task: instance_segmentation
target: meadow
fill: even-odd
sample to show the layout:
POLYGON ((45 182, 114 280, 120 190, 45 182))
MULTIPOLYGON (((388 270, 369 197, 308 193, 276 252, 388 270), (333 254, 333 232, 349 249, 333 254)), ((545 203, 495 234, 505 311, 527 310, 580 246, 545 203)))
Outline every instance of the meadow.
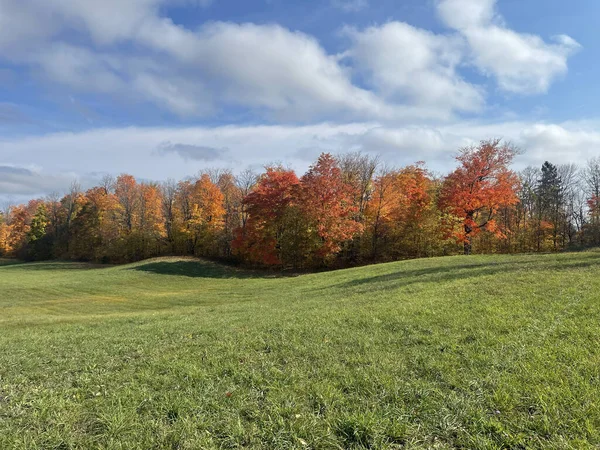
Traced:
POLYGON ((122 266, 102 266, 68 262, 0 262, 0 449, 203 449, 222 448, 309 449, 454 449, 591 449, 600 447, 600 251, 541 255, 448 257, 406 261, 330 272, 292 276, 246 271, 195 259, 163 258, 122 266))

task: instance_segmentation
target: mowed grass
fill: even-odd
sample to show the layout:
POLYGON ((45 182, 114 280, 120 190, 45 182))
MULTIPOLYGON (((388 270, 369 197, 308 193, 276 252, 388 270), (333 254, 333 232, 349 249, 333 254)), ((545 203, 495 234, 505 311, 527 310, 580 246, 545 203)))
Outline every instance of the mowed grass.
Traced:
POLYGON ((594 251, 559 255, 453 257, 400 262, 326 273, 287 277, 242 271, 196 260, 162 259, 124 266, 105 267, 63 262, 0 265, 0 449, 202 449, 206 448, 331 449, 372 448, 575 449, 600 448, 600 252, 594 251))

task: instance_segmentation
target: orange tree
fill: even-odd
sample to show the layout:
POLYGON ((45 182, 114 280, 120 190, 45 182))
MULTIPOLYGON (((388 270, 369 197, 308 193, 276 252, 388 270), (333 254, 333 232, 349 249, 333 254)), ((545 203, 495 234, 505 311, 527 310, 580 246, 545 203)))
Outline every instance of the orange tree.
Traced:
POLYGON ((520 183, 518 176, 508 167, 516 155, 516 149, 509 144, 503 143, 498 139, 479 142, 478 146, 467 147, 462 149, 456 159, 461 164, 456 170, 447 176, 443 183, 439 198, 439 208, 460 221, 460 228, 453 230, 454 236, 464 244, 464 253, 468 255, 472 249, 472 238, 483 230, 493 233, 500 238, 505 237, 504 231, 496 222, 494 217, 500 208, 513 205, 518 202, 517 194, 520 183))

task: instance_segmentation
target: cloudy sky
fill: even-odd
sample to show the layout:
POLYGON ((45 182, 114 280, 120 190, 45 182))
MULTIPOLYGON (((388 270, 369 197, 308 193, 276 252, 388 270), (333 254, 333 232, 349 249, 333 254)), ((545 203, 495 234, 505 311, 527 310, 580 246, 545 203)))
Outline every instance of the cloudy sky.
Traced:
POLYGON ((580 162, 600 154, 600 115, 597 110, 600 43, 597 30, 600 2, 591 0, 302 0, 0 0, 0 200, 18 201, 54 191, 63 192, 74 178, 85 187, 107 174, 130 173, 141 179, 183 178, 207 167, 243 168, 278 161, 303 171, 320 152, 362 151, 380 154, 387 163, 401 165, 425 159, 432 170, 444 172, 453 166, 452 158, 458 148, 484 138, 503 137, 524 149, 515 168, 550 160, 555 163, 580 162))

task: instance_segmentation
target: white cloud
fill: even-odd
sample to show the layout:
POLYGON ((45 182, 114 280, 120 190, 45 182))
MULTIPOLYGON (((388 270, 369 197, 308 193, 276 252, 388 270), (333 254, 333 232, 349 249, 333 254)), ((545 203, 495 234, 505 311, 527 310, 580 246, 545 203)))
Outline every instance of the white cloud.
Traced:
POLYGON ((335 113, 352 117, 373 115, 379 117, 393 115, 393 109, 369 92, 353 85, 334 57, 326 53, 315 39, 303 33, 290 31, 277 25, 214 23, 206 25, 193 37, 175 36, 172 41, 163 41, 164 48, 181 59, 188 58, 190 64, 200 69, 202 75, 218 86, 222 98, 226 102, 282 113, 289 117, 302 118, 312 118, 335 113), (188 47, 183 43, 189 39, 188 47))
POLYGON ((57 35, 66 28, 88 33, 95 43, 104 46, 131 39, 141 28, 150 26, 156 28, 155 22, 162 20, 160 16, 160 7, 167 5, 193 6, 206 7, 212 4, 211 0, 78 0, 0 0, 0 51, 5 43, 30 43, 57 35))
POLYGON ((459 30, 463 30, 476 27, 484 26, 496 21, 500 20, 495 11, 496 0, 438 0, 437 7, 438 13, 444 22, 450 27, 459 30))
POLYGON ((169 76, 167 77, 149 73, 136 74, 131 84, 134 90, 140 93, 143 97, 152 101, 160 105, 164 105, 170 110, 182 116, 186 116, 209 112, 212 110, 210 102, 201 89, 203 86, 201 82, 195 83, 188 79, 176 76, 169 76))
MULTIPOLYGON (((516 33, 504 26, 492 0, 438 0, 438 11, 443 20, 460 33, 441 36, 397 21, 361 30, 347 30, 351 46, 343 54, 346 58, 328 53, 313 36, 274 24, 211 22, 192 31, 164 16, 165 4, 207 7, 211 2, 206 0, 127 0, 0 0, 0 58, 37 69, 37 74, 73 90, 110 94, 115 98, 153 103, 180 116, 197 116, 213 114, 232 105, 244 108, 259 116, 282 121, 437 119, 449 119, 457 112, 482 111, 485 101, 483 89, 468 82, 458 74, 470 51, 468 62, 478 67, 482 73, 495 76, 501 88, 513 92, 544 92, 558 76, 567 72, 567 59, 579 45, 572 38, 560 34, 552 44, 536 36, 516 33), (366 79, 369 89, 352 79, 356 74, 366 79)), ((364 7, 367 0, 333 0, 340 7, 353 11, 364 7)))
POLYGON ((572 43, 566 44, 562 41, 556 44, 548 44, 538 37, 533 35, 520 34, 498 27, 493 26, 486 29, 480 28, 469 30, 466 34, 474 53, 475 64, 485 72, 489 72, 497 77, 499 85, 503 90, 519 93, 543 93, 548 90, 553 81, 567 72, 567 59, 577 47, 572 43))
POLYGON ((548 43, 536 35, 515 32, 505 25, 503 19, 496 10, 496 0, 438 0, 437 7, 438 13, 444 23, 464 36, 470 48, 472 62, 482 73, 496 77, 500 88, 506 91, 524 94, 544 93, 557 78, 567 73, 567 61, 581 46, 569 36, 561 35, 554 38, 554 43, 548 43))
POLYGON ((391 22, 379 27, 372 27, 362 31, 352 29, 346 30, 353 42, 353 47, 346 54, 356 61, 356 67, 365 72, 372 85, 387 98, 402 100, 418 105, 424 105, 449 113, 455 111, 479 111, 484 105, 484 96, 481 89, 467 82, 458 75, 457 66, 461 62, 463 51, 463 41, 457 37, 439 35, 399 22, 391 22))
POLYGON ((43 71, 44 76, 54 81, 67 85, 76 90, 85 90, 95 92, 116 92, 126 89, 125 83, 121 76, 118 58, 97 53, 82 47, 78 47, 63 43, 53 43, 39 51, 31 54, 29 58, 43 71))
POLYGON ((436 126, 392 126, 379 123, 356 123, 340 125, 326 123, 302 126, 239 126, 171 128, 139 128, 135 127, 97 130, 78 133, 58 133, 35 137, 5 139, 0 142, 0 166, 20 168, 29 172, 17 173, 13 168, 0 173, 4 184, 0 188, 0 195, 38 195, 53 191, 65 191, 75 176, 82 180, 98 179, 97 175, 89 173, 92 166, 96 173, 131 173, 141 179, 160 180, 190 176, 207 167, 228 167, 235 170, 276 161, 288 164, 302 173, 320 152, 338 153, 357 150, 381 155, 384 162, 403 166, 423 159, 432 170, 445 173, 455 166, 454 156, 459 148, 486 139, 497 137, 509 140, 525 151, 515 162, 516 169, 531 165, 540 166, 546 159, 556 164, 571 163, 582 164, 600 151, 600 122, 570 122, 558 124, 515 121, 498 123, 459 122, 436 126), (36 161, 36 169, 29 168, 30 161, 36 161))
POLYGON ((139 98, 149 99, 178 114, 195 115, 213 111, 213 103, 205 91, 212 91, 220 106, 232 104, 245 106, 263 114, 277 114, 277 118, 314 119, 336 116, 349 118, 370 116, 383 117, 412 113, 401 108, 397 111, 372 93, 353 85, 334 55, 329 55, 313 37, 275 25, 238 24, 218 22, 205 24, 193 32, 159 15, 161 0, 102 1, 48 0, 0 0, 0 7, 7 13, 0 16, 10 27, 0 28, 0 55, 14 62, 39 67, 43 75, 72 89, 87 88, 94 92, 112 93, 117 96, 130 96, 137 92, 139 98), (60 31, 74 31, 90 36, 97 47, 79 47, 58 40, 60 31), (134 66, 129 62, 133 58, 141 59, 148 50, 155 53, 155 59, 162 61, 159 68, 134 66), (126 55, 114 46, 120 43, 133 43, 126 55), (14 50, 15 41, 20 45, 20 50, 14 50))
POLYGON ((539 161, 543 159, 551 161, 555 160, 569 162, 582 162, 586 160, 600 155, 600 128, 580 123, 567 123, 565 124, 535 124, 525 129, 521 134, 521 140, 527 144, 531 150, 528 156, 533 160, 539 161))
POLYGON ((403 128, 380 127, 372 128, 355 140, 358 150, 367 151, 380 154, 387 158, 399 153, 404 153, 414 158, 418 157, 431 163, 430 159, 439 157, 441 152, 443 157, 446 150, 451 146, 448 140, 438 129, 422 126, 411 126, 403 128))

